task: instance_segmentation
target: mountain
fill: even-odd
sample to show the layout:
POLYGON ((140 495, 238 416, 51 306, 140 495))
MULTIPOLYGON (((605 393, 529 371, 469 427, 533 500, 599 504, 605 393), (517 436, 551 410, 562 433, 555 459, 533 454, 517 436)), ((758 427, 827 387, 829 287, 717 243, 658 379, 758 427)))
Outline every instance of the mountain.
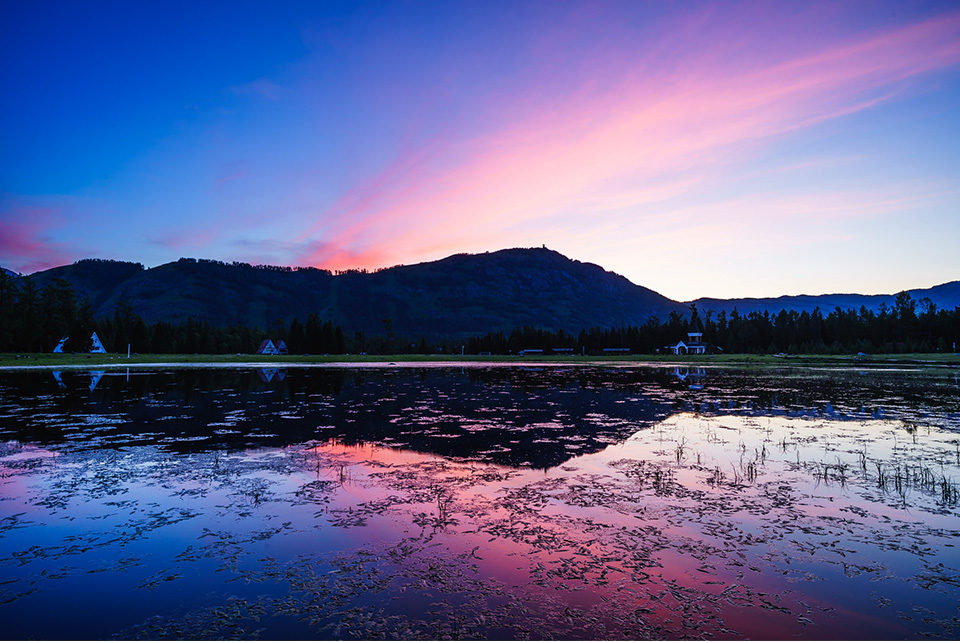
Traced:
MULTIPOLYGON (((137 263, 97 260, 85 260, 30 275, 39 289, 59 278, 69 282, 79 297, 87 297, 96 317, 112 316, 117 305, 124 301, 149 324, 157 321, 182 322, 189 317, 216 326, 243 325, 268 330, 275 320, 305 319, 314 313, 339 325, 345 331, 363 330, 371 334, 467 337, 528 326, 574 333, 586 328, 641 325, 652 316, 666 322, 671 313, 688 314, 691 302, 701 310, 778 313, 782 310, 812 311, 817 306, 825 316, 837 307, 858 310, 863 306, 876 311, 882 303, 893 308, 895 295, 841 294, 729 300, 703 298, 684 303, 674 301, 596 265, 573 260, 546 248, 500 250, 481 254, 458 254, 436 261, 373 271, 347 271, 336 274, 315 268, 282 268, 205 260, 185 259, 148 269, 137 263)), ((951 309, 960 304, 960 280, 929 288, 909 291, 915 300, 929 298, 937 307, 951 309)))
POLYGON ((148 324, 159 320, 178 322, 191 317, 217 326, 244 325, 268 329, 274 320, 298 318, 302 323, 312 312, 341 326, 344 330, 419 336, 472 336, 494 331, 509 331, 525 325, 570 332, 596 326, 605 327, 644 323, 651 315, 665 320, 671 312, 685 313, 687 307, 593 264, 576 261, 546 248, 504 250, 475 255, 459 254, 437 261, 373 271, 348 271, 336 275, 324 270, 257 267, 246 264, 186 259, 145 270, 141 264, 90 259, 30 275, 39 289, 59 278, 70 282, 78 296, 88 298, 96 316, 110 316, 119 302, 127 302, 148 324))
MULTIPOLYGON (((687 303, 694 304, 701 310, 725 311, 728 315, 735 307, 740 315, 745 315, 755 311, 775 315, 784 309, 810 312, 819 307, 824 316, 838 307, 843 310, 852 309, 859 311, 862 306, 876 313, 884 303, 891 310, 894 306, 896 295, 825 294, 813 296, 809 295, 783 296, 772 298, 754 298, 724 299, 702 298, 687 303)), ((955 281, 924 289, 915 289, 908 291, 915 301, 927 298, 940 309, 952 309, 960 304, 960 281, 955 281)))

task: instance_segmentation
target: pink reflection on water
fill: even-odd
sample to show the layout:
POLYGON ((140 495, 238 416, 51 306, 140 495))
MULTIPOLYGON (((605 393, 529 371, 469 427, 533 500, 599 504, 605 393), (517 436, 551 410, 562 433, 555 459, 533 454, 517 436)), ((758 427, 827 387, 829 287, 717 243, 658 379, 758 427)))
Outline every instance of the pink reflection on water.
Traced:
MULTIPOLYGON (((917 481, 903 495, 877 481, 876 468, 939 466, 951 477, 957 462, 947 458, 952 436, 930 427, 907 435, 896 423, 844 423, 793 418, 705 417, 683 413, 634 434, 630 439, 547 470, 522 469, 365 444, 332 441, 225 454, 203 453, 176 457, 151 449, 112 452, 55 454, 29 445, 10 447, 1 458, 4 511, 31 512, 30 520, 47 518, 50 550, 74 557, 71 539, 78 535, 97 545, 91 566, 113 550, 111 528, 130 536, 119 552, 169 550, 169 557, 200 552, 217 562, 241 542, 245 549, 219 568, 254 577, 265 555, 277 561, 276 578, 298 578, 297 591, 310 598, 339 587, 338 603, 353 609, 472 614, 478 637, 518 638, 523 631, 546 638, 863 638, 910 637, 918 626, 899 617, 958 598, 954 582, 960 563, 951 542, 960 527, 956 505, 945 504, 917 481)), ((23 529, 1 541, 13 561, 37 539, 23 529)), ((154 572, 165 578, 191 573, 190 565, 167 561, 154 572)), ((33 558, 19 573, 43 571, 49 562, 33 558)))
POLYGON ((13 440, 0 445, 0 492, 5 496, 13 498, 26 498, 29 491, 29 481, 32 477, 32 473, 41 470, 52 463, 61 453, 30 444, 24 444, 13 440))
MULTIPOLYGON (((311 447, 310 452, 333 471, 350 470, 340 502, 403 497, 386 510, 398 532, 467 559, 479 577, 492 579, 536 605, 561 605, 598 614, 599 623, 648 634, 709 635, 724 638, 857 638, 913 631, 891 620, 883 605, 910 599, 892 579, 891 569, 909 578, 927 562, 897 544, 904 529, 917 529, 931 543, 945 540, 937 529, 958 527, 956 508, 939 506, 929 490, 915 489, 908 503, 878 485, 870 467, 893 467, 895 462, 936 462, 950 469, 944 455, 951 436, 928 430, 924 440, 904 444, 890 423, 843 424, 792 418, 702 417, 686 413, 639 432, 626 441, 543 472, 455 461, 428 454, 332 442, 311 447), (857 587, 869 582, 875 594, 836 591, 848 582, 857 587)), ((579 631, 575 616, 562 631, 579 631)), ((943 561, 956 566, 956 557, 947 556, 943 561)))

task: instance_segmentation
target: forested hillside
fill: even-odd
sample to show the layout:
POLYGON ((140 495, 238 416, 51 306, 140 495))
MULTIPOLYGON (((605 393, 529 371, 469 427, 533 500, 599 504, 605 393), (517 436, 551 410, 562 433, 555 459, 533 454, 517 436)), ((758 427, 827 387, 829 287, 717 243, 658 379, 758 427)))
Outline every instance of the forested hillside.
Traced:
POLYGON ((439 261, 369 272, 284 268, 188 259, 145 270, 140 264, 89 259, 26 277, 0 270, 0 351, 50 352, 64 336, 72 337, 67 350, 85 350, 83 344, 95 329, 109 351, 173 353, 250 353, 266 338, 285 340, 292 353, 385 353, 486 352, 507 354, 531 350, 602 354, 606 348, 635 353, 654 353, 698 330, 714 352, 788 352, 792 353, 952 351, 960 336, 960 307, 952 299, 957 282, 922 291, 936 295, 938 300, 902 292, 872 306, 748 312, 721 305, 719 311, 673 301, 592 264, 578 262, 546 249, 515 249, 477 255, 456 255, 439 261))
POLYGON ((418 334, 429 337, 454 336, 463 338, 492 331, 506 332, 526 324, 551 329, 640 324, 653 315, 664 318, 672 311, 684 312, 685 306, 594 265, 571 260, 556 252, 542 248, 506 250, 476 255, 455 255, 438 261, 368 272, 355 270, 337 273, 311 268, 296 269, 187 259, 145 270, 138 264, 88 260, 30 275, 38 291, 61 279, 70 284, 78 298, 87 298, 94 318, 110 317, 121 302, 148 323, 202 321, 215 326, 239 325, 266 328, 279 321, 306 320, 311 313, 333 321, 349 332, 418 334))

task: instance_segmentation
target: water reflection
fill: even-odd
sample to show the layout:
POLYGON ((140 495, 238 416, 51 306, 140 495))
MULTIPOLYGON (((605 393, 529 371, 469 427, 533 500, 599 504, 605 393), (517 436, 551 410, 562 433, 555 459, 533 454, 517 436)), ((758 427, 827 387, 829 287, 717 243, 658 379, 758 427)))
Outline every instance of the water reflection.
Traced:
POLYGON ((491 638, 642 639, 653 638, 878 639, 958 636, 960 455, 957 387, 952 373, 693 371, 571 368, 458 368, 288 369, 285 377, 241 370, 105 371, 93 388, 89 371, 0 373, 0 611, 8 638, 491 638))
POLYGON ((657 369, 530 368, 294 369, 182 369, 167 371, 46 371, 0 374, 0 411, 5 415, 0 437, 47 445, 75 442, 80 448, 108 444, 114 447, 160 443, 179 452, 289 445, 309 440, 337 439, 349 443, 372 442, 452 457, 543 469, 554 467, 579 454, 595 452, 677 412, 763 416, 818 417, 845 420, 894 419, 960 431, 960 395, 952 373, 938 376, 916 372, 866 371, 719 371, 700 367, 657 369))
POLYGON ((275 380, 279 382, 283 380, 286 376, 286 369, 274 368, 260 368, 255 371, 262 382, 267 383, 275 380))
POLYGON ((677 366, 672 371, 673 375, 682 382, 689 380, 689 384, 688 388, 692 390, 703 390, 703 381, 707 376, 707 369, 704 367, 685 367, 677 366))

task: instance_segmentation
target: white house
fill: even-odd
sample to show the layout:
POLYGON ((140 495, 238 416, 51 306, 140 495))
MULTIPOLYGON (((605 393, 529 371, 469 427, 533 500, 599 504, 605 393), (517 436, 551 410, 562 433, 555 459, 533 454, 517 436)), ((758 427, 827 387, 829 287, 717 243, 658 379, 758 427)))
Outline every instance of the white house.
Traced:
POLYGON ((666 347, 676 355, 685 354, 705 354, 707 349, 708 344, 702 341, 703 332, 688 332, 688 342, 679 341, 676 345, 669 345, 666 347))

